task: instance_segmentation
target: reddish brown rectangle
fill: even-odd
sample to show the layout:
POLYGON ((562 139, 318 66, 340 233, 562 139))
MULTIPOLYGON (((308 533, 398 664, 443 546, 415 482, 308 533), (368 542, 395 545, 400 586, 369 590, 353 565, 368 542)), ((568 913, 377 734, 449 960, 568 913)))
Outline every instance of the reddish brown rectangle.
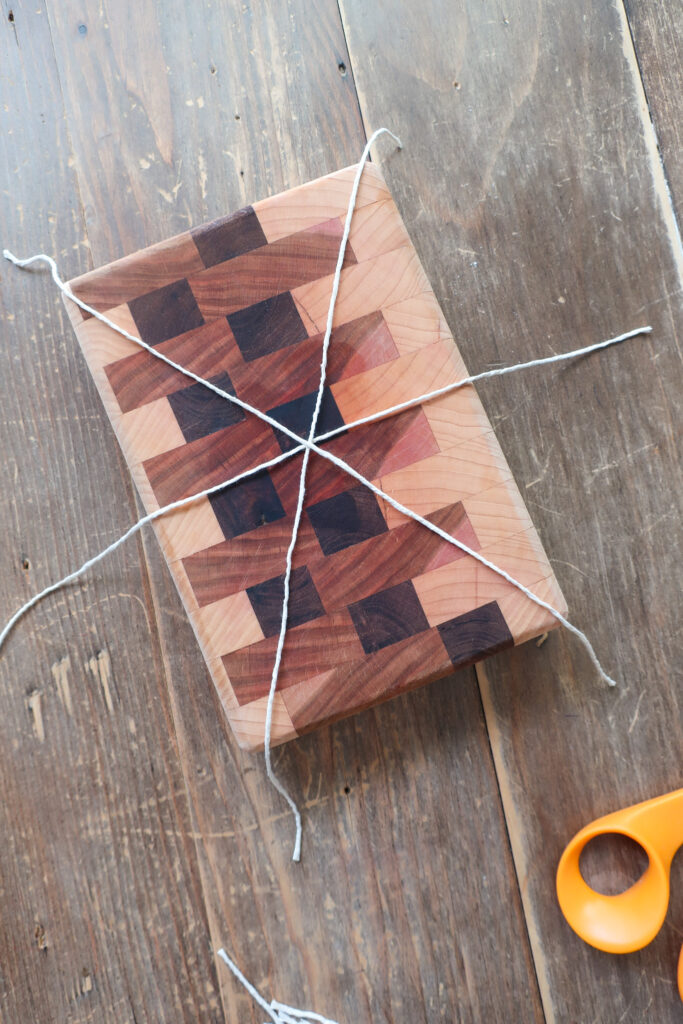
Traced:
POLYGON ((143 466, 159 504, 164 505, 201 491, 248 470, 281 453, 272 429, 250 415, 245 421, 145 461, 143 466))
MULTIPOLYGON (((122 412, 127 412, 162 397, 167 396, 190 385, 192 381, 188 376, 168 365, 150 353, 143 350, 106 366, 105 370, 122 412)), ((243 361, 227 321, 222 318, 161 343, 154 347, 156 351, 203 378, 211 378, 222 372, 232 373, 233 367, 243 361)))
MULTIPOLYGON (((322 332, 297 344, 235 367, 231 372, 232 381, 239 396, 261 410, 267 410, 318 389, 323 337, 322 332)), ((397 358, 398 351, 381 314, 377 312, 341 326, 332 332, 328 352, 327 382, 332 383, 397 358)))
MULTIPOLYGON (((327 671, 339 665, 355 661, 363 657, 363 650, 348 611, 341 610, 331 615, 322 617, 287 631, 278 682, 278 692, 300 681, 327 671)), ((223 656, 222 660, 239 703, 244 704, 268 694, 278 637, 274 636, 223 656)))
MULTIPOLYGON (((463 552, 412 520, 383 534, 347 548, 316 563, 309 563, 309 569, 325 609, 330 612, 427 571, 463 557, 463 552)), ((426 518, 468 546, 476 549, 478 544, 462 504, 458 502, 434 513, 426 518)))
MULTIPOLYGON (((223 316, 333 273, 336 265, 343 228, 338 218, 333 219, 233 258, 226 273, 225 264, 218 264, 192 277, 189 282, 203 316, 208 320, 223 316)), ((346 250, 344 265, 349 266, 357 262, 349 243, 346 250)))
MULTIPOLYGON (((435 439, 422 409, 418 407, 395 416, 390 419, 360 427, 325 444, 325 448, 346 462, 368 479, 372 480, 384 473, 399 469, 438 451, 435 439)), ((354 478, 322 457, 314 454, 310 459, 307 477, 306 505, 312 504, 338 493, 353 485, 354 478)), ((294 511, 298 495, 301 455, 274 469, 271 475, 285 510, 294 511)))
POLYGON ((70 281, 69 286, 77 297, 100 312, 104 312, 201 270, 204 264, 191 235, 187 232, 125 257, 70 281))
MULTIPOLYGON (((268 579, 284 571, 286 552, 291 539, 292 527, 292 516, 265 524, 250 532, 213 546, 184 559, 183 563, 198 603, 202 607, 268 579)), ((302 520, 293 557, 293 567, 303 566, 320 557, 322 553, 313 529, 306 519, 302 520)))
POLYGON ((303 733, 361 710, 442 677, 452 671, 451 661, 436 627, 355 661, 336 664, 323 679, 309 679, 283 690, 283 698, 297 733, 303 733))

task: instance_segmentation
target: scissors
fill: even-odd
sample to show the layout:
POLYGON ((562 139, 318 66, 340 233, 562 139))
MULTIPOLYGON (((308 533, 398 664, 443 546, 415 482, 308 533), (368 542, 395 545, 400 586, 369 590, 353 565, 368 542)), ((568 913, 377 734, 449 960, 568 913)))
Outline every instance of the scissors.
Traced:
MULTIPOLYGON (((594 821, 575 835, 565 850, 559 862, 556 881, 557 894, 561 909, 570 926, 584 941, 605 952, 626 953, 641 949, 652 941, 663 924, 669 903, 671 862, 683 841, 683 788, 610 814, 594 821), (580 856, 587 843, 596 836, 615 833, 625 835, 639 844, 648 856, 649 863, 644 873, 634 885, 618 895, 607 895, 596 892, 583 880, 579 865, 580 856)), ((677 976, 679 993, 683 1001, 683 948, 679 959, 677 976)))

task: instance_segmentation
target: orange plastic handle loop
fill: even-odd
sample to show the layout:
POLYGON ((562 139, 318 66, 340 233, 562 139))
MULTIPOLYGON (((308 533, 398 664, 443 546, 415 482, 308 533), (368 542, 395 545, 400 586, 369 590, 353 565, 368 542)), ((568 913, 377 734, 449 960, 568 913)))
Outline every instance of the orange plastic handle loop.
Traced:
POLYGON ((613 953, 627 953, 643 948, 653 939, 663 924, 668 907, 670 869, 674 855, 683 842, 683 788, 676 791, 613 813, 594 821, 575 836, 564 851, 558 867, 556 883, 560 906, 570 926, 584 941, 601 950, 613 953), (598 893, 587 884, 581 874, 579 864, 581 852, 589 841, 597 836, 616 833, 630 837, 644 849, 649 859, 649 865, 639 880, 622 894, 608 895, 598 893))

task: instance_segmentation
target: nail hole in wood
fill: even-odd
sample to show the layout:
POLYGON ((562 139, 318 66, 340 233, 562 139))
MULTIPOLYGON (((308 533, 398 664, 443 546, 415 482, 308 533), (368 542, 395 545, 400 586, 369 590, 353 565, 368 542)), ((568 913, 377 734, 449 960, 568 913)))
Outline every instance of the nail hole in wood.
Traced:
POLYGON ((87 34, 87 26, 83 23, 82 23, 78 25, 78 33, 83 36, 87 34))
POLYGON ((40 923, 36 925, 34 933, 38 949, 46 953, 48 949, 48 943, 44 926, 40 923))
POLYGON ((13 24, 15 20, 13 11, 11 9, 8 13, 8 21, 13 24))
POLYGON ((351 790, 350 791, 350 787, 347 785, 345 785, 344 789, 344 793, 347 795, 349 795, 351 790))
POLYGON ((21 562, 22 569, 25 571, 29 571, 31 567, 30 561, 27 556, 23 556, 21 562))
POLYGON ((338 66, 338 70, 341 75, 345 76, 347 72, 347 68, 344 62, 339 62, 338 66))

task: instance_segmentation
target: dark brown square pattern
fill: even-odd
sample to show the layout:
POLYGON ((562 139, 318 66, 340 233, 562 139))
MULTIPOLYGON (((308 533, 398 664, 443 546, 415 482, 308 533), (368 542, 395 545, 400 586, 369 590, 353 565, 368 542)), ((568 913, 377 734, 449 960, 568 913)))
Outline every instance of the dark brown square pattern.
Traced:
MULTIPOLYGON (((280 631, 284 593, 284 574, 247 588, 247 593, 264 635, 268 637, 276 635, 280 631)), ((290 593, 288 615, 288 627, 294 627, 325 615, 325 613, 307 567, 300 567, 292 571, 290 579, 290 593)))
POLYGON ((309 506, 306 512, 312 524, 323 552, 327 556, 368 539, 387 532, 387 526, 374 494, 366 488, 359 485, 338 495, 309 506))
POLYGON ((247 362, 305 340, 308 335, 291 295, 287 292, 257 303, 228 316, 228 321, 244 359, 247 362))
MULTIPOLYGON (((303 514, 294 553, 288 623, 273 726, 274 743, 399 693, 502 648, 554 625, 549 616, 442 538, 394 512, 340 468, 313 454, 309 461, 303 514)), ((317 435, 341 429, 324 447, 406 504, 419 508, 433 525, 475 550, 493 547, 513 574, 521 561, 560 609, 563 600, 541 556, 483 412, 470 388, 451 401, 416 408, 349 431, 347 422, 446 383, 463 368, 380 173, 367 165, 342 276, 317 435)), ((251 206, 132 258, 79 279, 76 287, 100 310, 127 302, 139 335, 157 351, 277 419, 302 438, 308 436, 318 385, 323 336, 313 325, 321 322, 343 228, 343 213, 355 169, 347 169, 302 189, 251 206)), ((239 742, 250 748, 259 747, 281 619, 284 568, 299 491, 302 454, 173 514, 160 535, 239 742)), ((216 486, 286 452, 296 442, 145 352, 119 357, 115 344, 108 359, 100 330, 91 338, 92 320, 77 327, 86 356, 106 371, 107 406, 149 510, 216 486), (157 418, 138 414, 140 407, 161 399, 157 418)))
MULTIPOLYGON (((231 403, 220 395, 208 389, 202 384, 198 383, 172 393, 167 397, 186 441, 191 442, 244 420, 246 414, 238 405, 231 403)), ((229 375, 224 372, 209 379, 212 383, 228 394, 235 394, 229 375)))
POLYGON ((151 345, 156 345, 168 339, 185 333, 205 323, 187 280, 182 279, 131 300, 128 305, 142 340, 151 345))
POLYGON ((192 237, 199 252, 205 267, 208 268, 268 244, 267 240, 256 215, 252 207, 247 207, 227 217, 211 222, 192 231, 192 237))
POLYGON ((228 539, 251 531, 285 516, 285 511, 269 475, 265 471, 210 496, 209 500, 224 535, 228 539))
POLYGON ((429 629, 429 625, 412 582, 409 580, 349 605, 349 611, 366 654, 370 654, 412 636, 429 629))

